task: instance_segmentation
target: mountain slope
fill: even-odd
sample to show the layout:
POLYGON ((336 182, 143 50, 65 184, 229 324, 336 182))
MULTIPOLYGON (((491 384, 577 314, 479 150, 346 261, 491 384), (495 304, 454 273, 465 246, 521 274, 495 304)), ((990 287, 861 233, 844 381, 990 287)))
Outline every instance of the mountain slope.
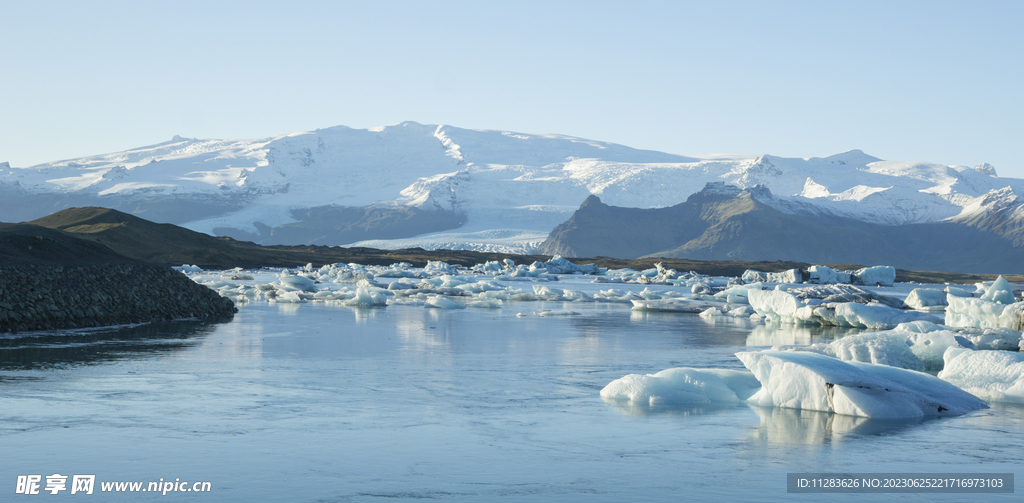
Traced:
POLYGON ((738 260, 745 261, 788 260, 815 263, 860 263, 892 265, 899 268, 981 273, 1021 273, 1024 269, 1024 250, 1001 236, 963 223, 947 222, 888 226, 829 215, 788 214, 775 209, 770 203, 773 196, 762 187, 744 191, 716 184, 692 196, 684 203, 668 208, 646 210, 606 206, 595 197, 588 198, 569 220, 555 228, 538 250, 542 253, 587 256, 604 255, 627 258, 640 257, 683 257, 696 260, 738 260))

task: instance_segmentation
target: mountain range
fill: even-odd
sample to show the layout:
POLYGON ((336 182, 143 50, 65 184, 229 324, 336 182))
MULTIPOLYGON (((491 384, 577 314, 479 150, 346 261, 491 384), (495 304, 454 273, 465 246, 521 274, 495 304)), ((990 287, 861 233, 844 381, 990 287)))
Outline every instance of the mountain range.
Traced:
MULTIPOLYGON (((768 155, 683 156, 561 135, 479 130, 406 122, 377 128, 355 129, 342 126, 251 140, 175 138, 162 143, 124 151, 22 167, 0 163, 0 222, 28 221, 68 207, 101 206, 205 233, 265 244, 349 245, 392 249, 418 247, 521 253, 537 252, 554 228, 573 217, 581 202, 593 195, 612 206, 650 210, 676 207, 710 183, 722 182, 741 191, 767 191, 772 197, 753 197, 759 211, 775 210, 780 219, 812 217, 885 227, 953 222, 1020 247, 1024 242, 1024 207, 1018 197, 1024 190, 1024 180, 998 177, 994 167, 983 163, 973 167, 881 160, 857 150, 826 157, 785 158, 768 155)), ((706 253, 690 240, 643 252, 706 253)), ((703 257, 729 256, 720 239, 703 257)))

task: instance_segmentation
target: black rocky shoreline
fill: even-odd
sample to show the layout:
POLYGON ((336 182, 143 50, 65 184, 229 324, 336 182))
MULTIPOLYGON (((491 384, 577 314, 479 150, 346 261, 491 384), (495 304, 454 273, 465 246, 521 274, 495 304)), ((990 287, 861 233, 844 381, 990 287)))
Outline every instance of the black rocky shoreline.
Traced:
POLYGON ((14 265, 0 266, 0 332, 13 332, 107 326, 179 319, 224 320, 232 318, 237 309, 232 301, 169 267, 146 264, 107 264, 74 266, 52 265, 14 265))

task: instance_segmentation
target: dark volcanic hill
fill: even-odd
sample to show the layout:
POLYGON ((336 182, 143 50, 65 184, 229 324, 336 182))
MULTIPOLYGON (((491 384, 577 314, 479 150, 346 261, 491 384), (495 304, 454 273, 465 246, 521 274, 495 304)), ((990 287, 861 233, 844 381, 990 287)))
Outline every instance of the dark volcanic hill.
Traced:
POLYGON ((570 219, 556 227, 538 249, 538 253, 570 256, 605 256, 632 258, 648 256, 687 258, 697 260, 730 260, 753 261, 786 260, 825 264, 846 263, 883 264, 905 269, 936 270, 976 273, 1024 273, 1024 247, 1016 246, 1011 237, 990 232, 976 223, 949 222, 888 226, 834 216, 785 213, 765 203, 773 197, 763 186, 745 191, 719 183, 711 184, 679 205, 655 209, 622 208, 605 205, 595 196, 588 197, 570 219))

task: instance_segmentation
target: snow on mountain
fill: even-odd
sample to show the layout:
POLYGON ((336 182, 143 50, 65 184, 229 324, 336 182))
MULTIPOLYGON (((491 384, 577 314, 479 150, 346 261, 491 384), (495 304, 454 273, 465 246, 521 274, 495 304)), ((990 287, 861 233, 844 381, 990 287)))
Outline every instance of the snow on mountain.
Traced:
POLYGON ((35 218, 69 205, 164 207, 158 219, 208 233, 225 227, 258 234, 260 226, 273 227, 297 221, 295 210, 328 206, 406 205, 427 211, 441 210, 466 215, 466 223, 456 230, 394 240, 360 242, 381 248, 414 246, 529 251, 555 226, 568 218, 585 198, 594 193, 609 205, 646 208, 676 205, 711 182, 726 182, 746 189, 762 183, 774 194, 769 203, 786 212, 830 213, 876 223, 893 224, 937 221, 980 210, 987 195, 1005 188, 1012 194, 1024 194, 1024 180, 998 178, 990 164, 973 168, 924 163, 883 161, 856 150, 822 158, 784 158, 767 155, 693 158, 560 135, 477 130, 408 122, 369 129, 354 129, 342 126, 253 140, 188 139, 175 136, 170 141, 121 152, 16 168, 0 163, 0 194, 26 202, 4 206, 0 220, 35 218))

